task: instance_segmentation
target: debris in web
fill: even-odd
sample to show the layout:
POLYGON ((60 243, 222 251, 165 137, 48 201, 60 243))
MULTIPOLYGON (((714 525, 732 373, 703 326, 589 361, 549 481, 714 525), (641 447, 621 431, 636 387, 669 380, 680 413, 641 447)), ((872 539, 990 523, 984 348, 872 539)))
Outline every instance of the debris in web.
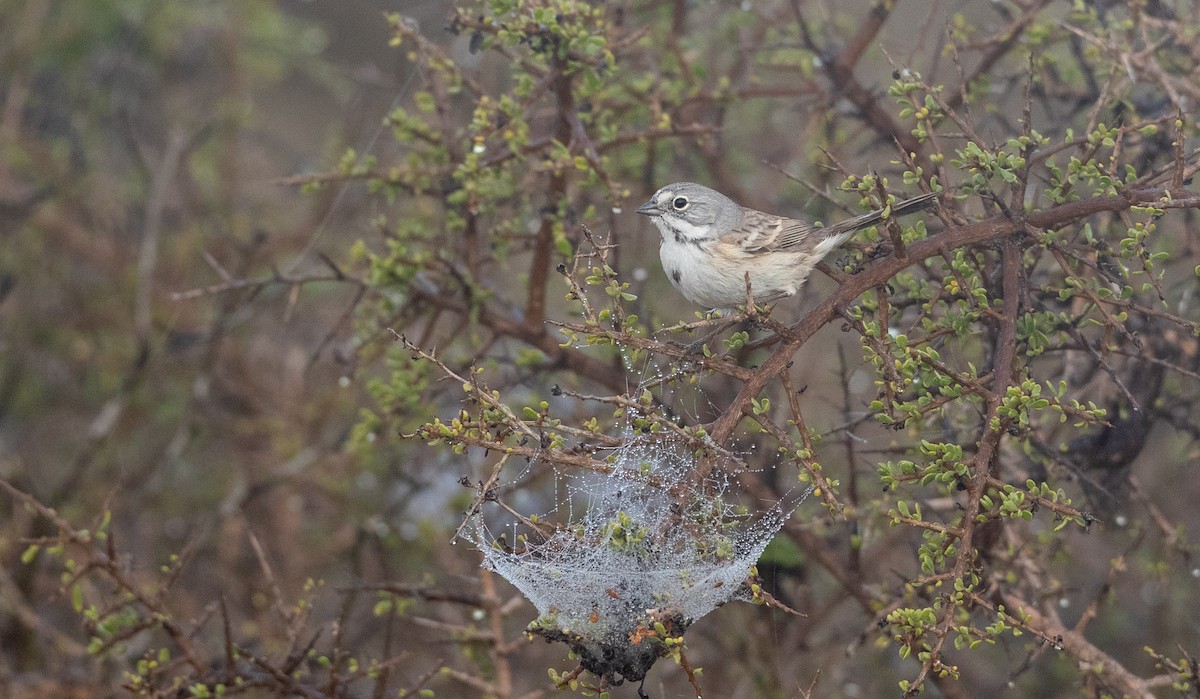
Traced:
POLYGON ((568 644, 580 658, 582 667, 612 685, 642 680, 655 662, 681 644, 687 626, 730 600, 755 600, 758 588, 750 586, 752 567, 803 496, 770 503, 745 503, 737 480, 748 473, 732 460, 707 454, 699 457, 682 444, 665 441, 663 436, 631 432, 608 459, 609 473, 557 471, 561 501, 552 515, 491 528, 479 513, 463 528, 463 534, 484 552, 484 566, 506 578, 534 604, 540 615, 528 628, 531 633, 568 644))

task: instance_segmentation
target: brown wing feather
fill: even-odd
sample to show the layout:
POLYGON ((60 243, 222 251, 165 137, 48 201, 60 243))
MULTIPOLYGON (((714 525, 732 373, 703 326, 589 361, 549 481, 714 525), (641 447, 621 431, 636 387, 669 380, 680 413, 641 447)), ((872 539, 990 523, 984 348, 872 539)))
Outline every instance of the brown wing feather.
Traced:
POLYGON ((728 242, 747 253, 756 253, 770 249, 779 231, 781 218, 750 209, 743 209, 741 221, 732 229, 722 236, 723 242, 728 242))
POLYGON ((810 222, 794 219, 784 219, 782 230, 774 242, 773 249, 776 250, 793 252, 814 247, 824 236, 824 229, 817 229, 810 222))
MULTIPOLYGON (((772 252, 796 252, 814 248, 824 239, 868 227, 882 221, 883 209, 853 217, 825 228, 817 228, 807 221, 773 215, 750 209, 743 209, 743 216, 740 224, 723 236, 724 240, 734 244, 745 253, 754 255, 772 252)), ((891 216, 900 216, 929 207, 937 200, 938 193, 929 193, 895 204, 892 209, 891 216)))
MULTIPOLYGON (((782 251, 794 251, 813 248, 823 240, 872 226, 883 221, 883 209, 856 216, 824 228, 817 229, 806 222, 793 219, 782 219, 783 224, 782 229, 773 241, 771 249, 782 251)), ((891 211, 891 217, 903 216, 932 206, 938 198, 939 193, 929 193, 894 204, 891 211)))
POLYGON ((754 255, 777 251, 787 248, 792 249, 802 245, 814 229, 811 225, 806 222, 765 213, 745 208, 741 223, 725 236, 725 240, 734 244, 745 253, 754 255))

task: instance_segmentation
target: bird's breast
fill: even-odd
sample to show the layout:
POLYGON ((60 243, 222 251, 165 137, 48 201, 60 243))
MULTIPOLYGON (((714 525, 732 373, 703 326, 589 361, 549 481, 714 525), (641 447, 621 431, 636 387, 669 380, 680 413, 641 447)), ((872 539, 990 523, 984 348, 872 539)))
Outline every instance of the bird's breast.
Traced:
POLYGON ((682 293, 688 300, 708 308, 730 308, 736 304, 738 299, 745 299, 743 268, 733 269, 719 264, 712 250, 712 241, 679 243, 672 239, 664 239, 660 247, 660 257, 664 271, 674 287, 682 293))

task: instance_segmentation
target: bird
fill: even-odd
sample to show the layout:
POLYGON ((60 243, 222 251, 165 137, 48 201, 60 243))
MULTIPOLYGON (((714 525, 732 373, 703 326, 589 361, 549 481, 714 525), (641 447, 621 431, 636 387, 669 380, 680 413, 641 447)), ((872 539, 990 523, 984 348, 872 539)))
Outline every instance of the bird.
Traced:
MULTIPOLYGON (((649 217, 661 235, 660 261, 673 286, 691 302, 718 311, 729 311, 747 300, 745 274, 749 273, 752 294, 756 301, 772 301, 798 293, 817 263, 857 231, 884 221, 884 209, 856 216, 830 226, 819 228, 806 221, 770 214, 742 206, 714 189, 693 182, 677 182, 663 187, 635 212, 649 217)), ((935 191, 891 205, 889 218, 911 213, 930 207, 939 196, 935 191)))

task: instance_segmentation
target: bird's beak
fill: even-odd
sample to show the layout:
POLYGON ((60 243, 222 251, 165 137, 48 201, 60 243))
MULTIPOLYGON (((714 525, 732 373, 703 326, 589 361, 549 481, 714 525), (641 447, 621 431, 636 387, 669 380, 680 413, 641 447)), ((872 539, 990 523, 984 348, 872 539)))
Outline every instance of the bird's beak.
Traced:
POLYGON ((649 216, 659 216, 661 213, 656 202, 653 200, 648 201, 636 209, 636 213, 649 216))

